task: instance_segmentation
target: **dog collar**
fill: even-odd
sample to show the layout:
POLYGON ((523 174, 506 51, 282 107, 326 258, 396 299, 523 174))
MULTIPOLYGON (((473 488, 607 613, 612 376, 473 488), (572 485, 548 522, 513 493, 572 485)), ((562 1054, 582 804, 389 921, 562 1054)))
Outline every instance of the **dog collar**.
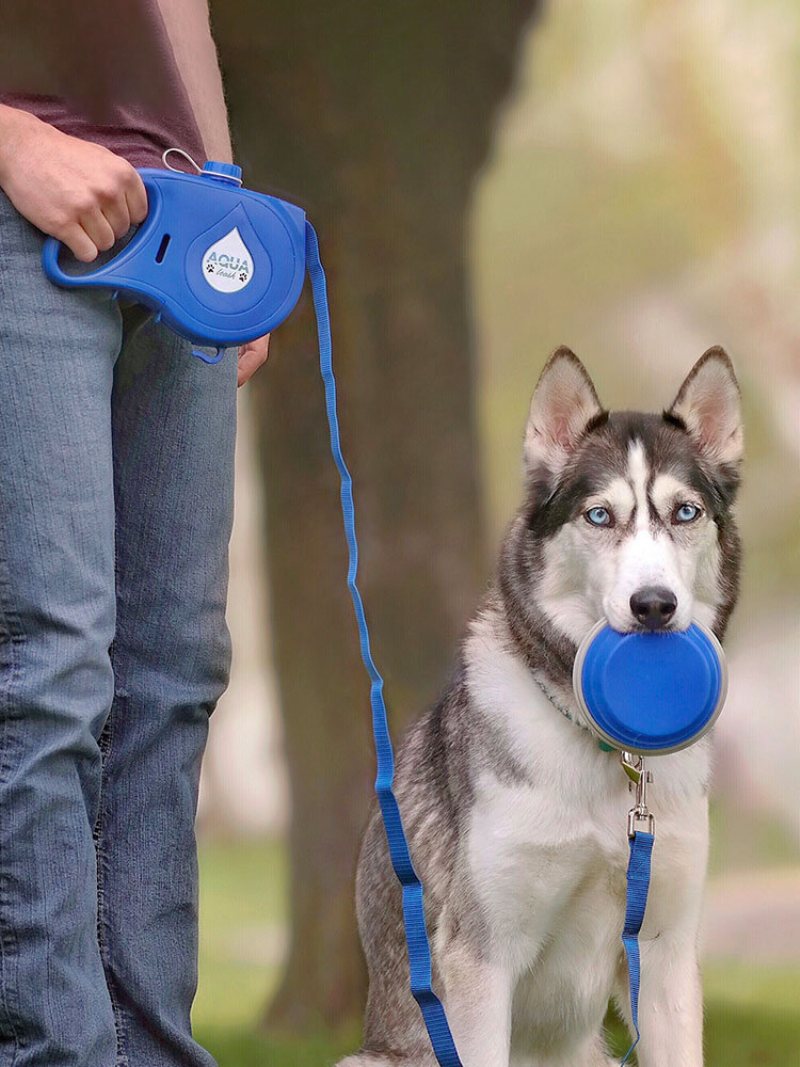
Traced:
POLYGON ((544 695, 552 705, 565 718, 575 726, 585 731, 596 738, 599 749, 604 752, 609 752, 616 751, 614 747, 601 738, 597 737, 593 730, 585 723, 575 717, 571 712, 568 707, 558 700, 555 696, 548 688, 536 672, 532 672, 535 681, 544 695))

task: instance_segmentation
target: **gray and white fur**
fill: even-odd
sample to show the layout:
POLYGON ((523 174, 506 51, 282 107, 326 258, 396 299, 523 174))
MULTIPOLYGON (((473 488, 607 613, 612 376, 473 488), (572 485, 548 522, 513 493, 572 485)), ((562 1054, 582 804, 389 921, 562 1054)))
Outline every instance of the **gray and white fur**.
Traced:
MULTIPOLYGON (((627 857, 626 814, 632 802, 617 755, 601 750, 583 722, 570 685, 577 644, 600 618, 620 630, 685 628, 695 619, 723 636, 738 590, 740 548, 733 512, 743 445, 738 385, 729 359, 720 347, 704 353, 663 415, 604 411, 588 374, 573 352, 561 347, 550 357, 534 393, 525 438, 526 495, 502 546, 495 579, 463 642, 458 667, 441 700, 411 728, 398 751, 397 790, 415 864, 424 884, 436 989, 443 1000, 464 1067, 599 1067, 613 1063, 605 1047, 602 1022, 611 996, 629 1019, 627 973, 621 947, 627 857)), ((640 1067, 702 1067, 702 1006, 697 945, 708 845, 709 739, 680 752, 654 758, 650 802, 659 819, 650 896, 641 938, 642 968, 640 1067)), ((411 997, 399 888, 391 869, 383 829, 376 810, 366 833, 358 867, 356 908, 370 976, 363 1049, 339 1067, 436 1067, 419 1010, 411 997)))

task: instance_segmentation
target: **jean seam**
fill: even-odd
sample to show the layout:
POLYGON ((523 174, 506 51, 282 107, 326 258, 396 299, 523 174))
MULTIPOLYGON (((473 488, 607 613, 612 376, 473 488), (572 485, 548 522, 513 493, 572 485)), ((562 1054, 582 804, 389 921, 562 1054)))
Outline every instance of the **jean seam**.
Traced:
MULTIPOLYGON (((95 841, 97 872, 97 939, 113 1013, 117 1044, 115 1067, 130 1067, 127 1044, 127 1030, 119 1000, 113 975, 111 945, 106 933, 108 925, 106 899, 107 852, 105 846, 105 827, 108 763, 112 752, 114 731, 114 701, 99 741, 102 765, 101 772, 100 799, 95 827, 95 841)), ((109 652, 113 669, 114 655, 113 640, 109 652)))
MULTIPOLYGON (((0 565, 0 618, 8 631, 9 663, 8 685, 5 695, 0 690, 0 716, 2 720, 2 734, 0 738, 0 784, 6 784, 10 769, 9 746, 10 728, 13 717, 13 705, 12 694, 20 672, 16 646, 22 643, 24 636, 18 613, 5 606, 10 603, 10 585, 4 566, 0 565)), ((8 976, 8 965, 11 959, 19 960, 18 945, 13 923, 6 921, 9 901, 6 895, 5 879, 0 867, 0 1000, 5 1019, 13 1036, 14 1049, 10 1067, 16 1063, 21 1049, 26 1046, 19 1015, 19 1001, 18 988, 11 993, 11 983, 8 976), (13 1008, 10 1002, 10 992, 14 1002, 13 1008)), ((15 984, 18 977, 15 970, 15 984)))
MULTIPOLYGON (((99 950, 105 973, 116 1033, 116 1052, 115 1067, 130 1067, 128 1034, 124 1012, 121 1005, 113 970, 112 950, 108 932, 108 914, 106 892, 108 865, 106 843, 106 822, 108 811, 107 802, 109 775, 108 768, 113 748, 116 706, 118 693, 117 684, 118 673, 116 669, 118 625, 118 618, 109 651, 109 655, 114 681, 114 689, 111 706, 105 727, 100 737, 101 765, 100 799, 95 830, 95 842, 97 862, 97 903, 98 917, 97 934, 99 950)), ((119 526, 119 506, 116 492, 117 472, 117 457, 114 453, 112 460, 114 472, 115 496, 114 508, 115 512, 113 558, 113 566, 115 590, 119 590, 119 558, 117 541, 119 526)), ((120 308, 121 337, 117 359, 122 352, 126 341, 124 317, 120 308)))

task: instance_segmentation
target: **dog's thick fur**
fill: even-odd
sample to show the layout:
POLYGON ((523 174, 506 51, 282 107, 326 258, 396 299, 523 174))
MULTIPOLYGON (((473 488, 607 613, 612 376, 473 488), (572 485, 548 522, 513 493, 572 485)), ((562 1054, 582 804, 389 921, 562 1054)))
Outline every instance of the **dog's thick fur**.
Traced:
MULTIPOLYGON (((576 645, 602 617, 620 631, 640 629, 630 598, 641 589, 668 589, 677 603, 666 626, 679 629, 698 619, 722 637, 738 590, 739 542, 732 511, 743 448, 738 388, 731 364, 722 349, 711 349, 696 363, 669 410, 662 415, 603 411, 586 370, 570 350, 560 349, 550 358, 534 394, 525 440, 526 496, 502 547, 496 579, 470 629, 453 680, 439 703, 411 729, 398 754, 397 789, 416 867, 424 882, 435 977, 464 1067, 599 1067, 610 1063, 601 1028, 610 996, 628 1017, 627 973, 621 948, 627 856, 626 814, 632 802, 617 754, 602 751, 582 721, 570 684, 576 645)), ((681 752, 652 759, 651 805, 658 818, 652 884, 642 938, 641 1067, 701 1067, 702 1011, 697 944, 708 840, 709 741, 705 739, 681 752)), ((339 1067, 436 1067, 418 1007, 411 997, 398 886, 391 869, 383 830, 376 812, 367 831, 358 868, 358 918, 370 976, 363 1049, 339 1067)))

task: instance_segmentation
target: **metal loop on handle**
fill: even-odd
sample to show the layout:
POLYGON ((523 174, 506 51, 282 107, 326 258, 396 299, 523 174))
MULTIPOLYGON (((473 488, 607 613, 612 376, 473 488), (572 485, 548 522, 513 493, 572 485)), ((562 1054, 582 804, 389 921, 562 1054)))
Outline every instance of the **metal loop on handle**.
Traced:
POLYGON ((169 147, 162 154, 162 162, 166 168, 176 173, 185 173, 178 168, 173 166, 169 163, 168 158, 171 153, 176 153, 180 155, 190 163, 194 167, 198 174, 202 174, 202 169, 188 152, 178 147, 169 147))

